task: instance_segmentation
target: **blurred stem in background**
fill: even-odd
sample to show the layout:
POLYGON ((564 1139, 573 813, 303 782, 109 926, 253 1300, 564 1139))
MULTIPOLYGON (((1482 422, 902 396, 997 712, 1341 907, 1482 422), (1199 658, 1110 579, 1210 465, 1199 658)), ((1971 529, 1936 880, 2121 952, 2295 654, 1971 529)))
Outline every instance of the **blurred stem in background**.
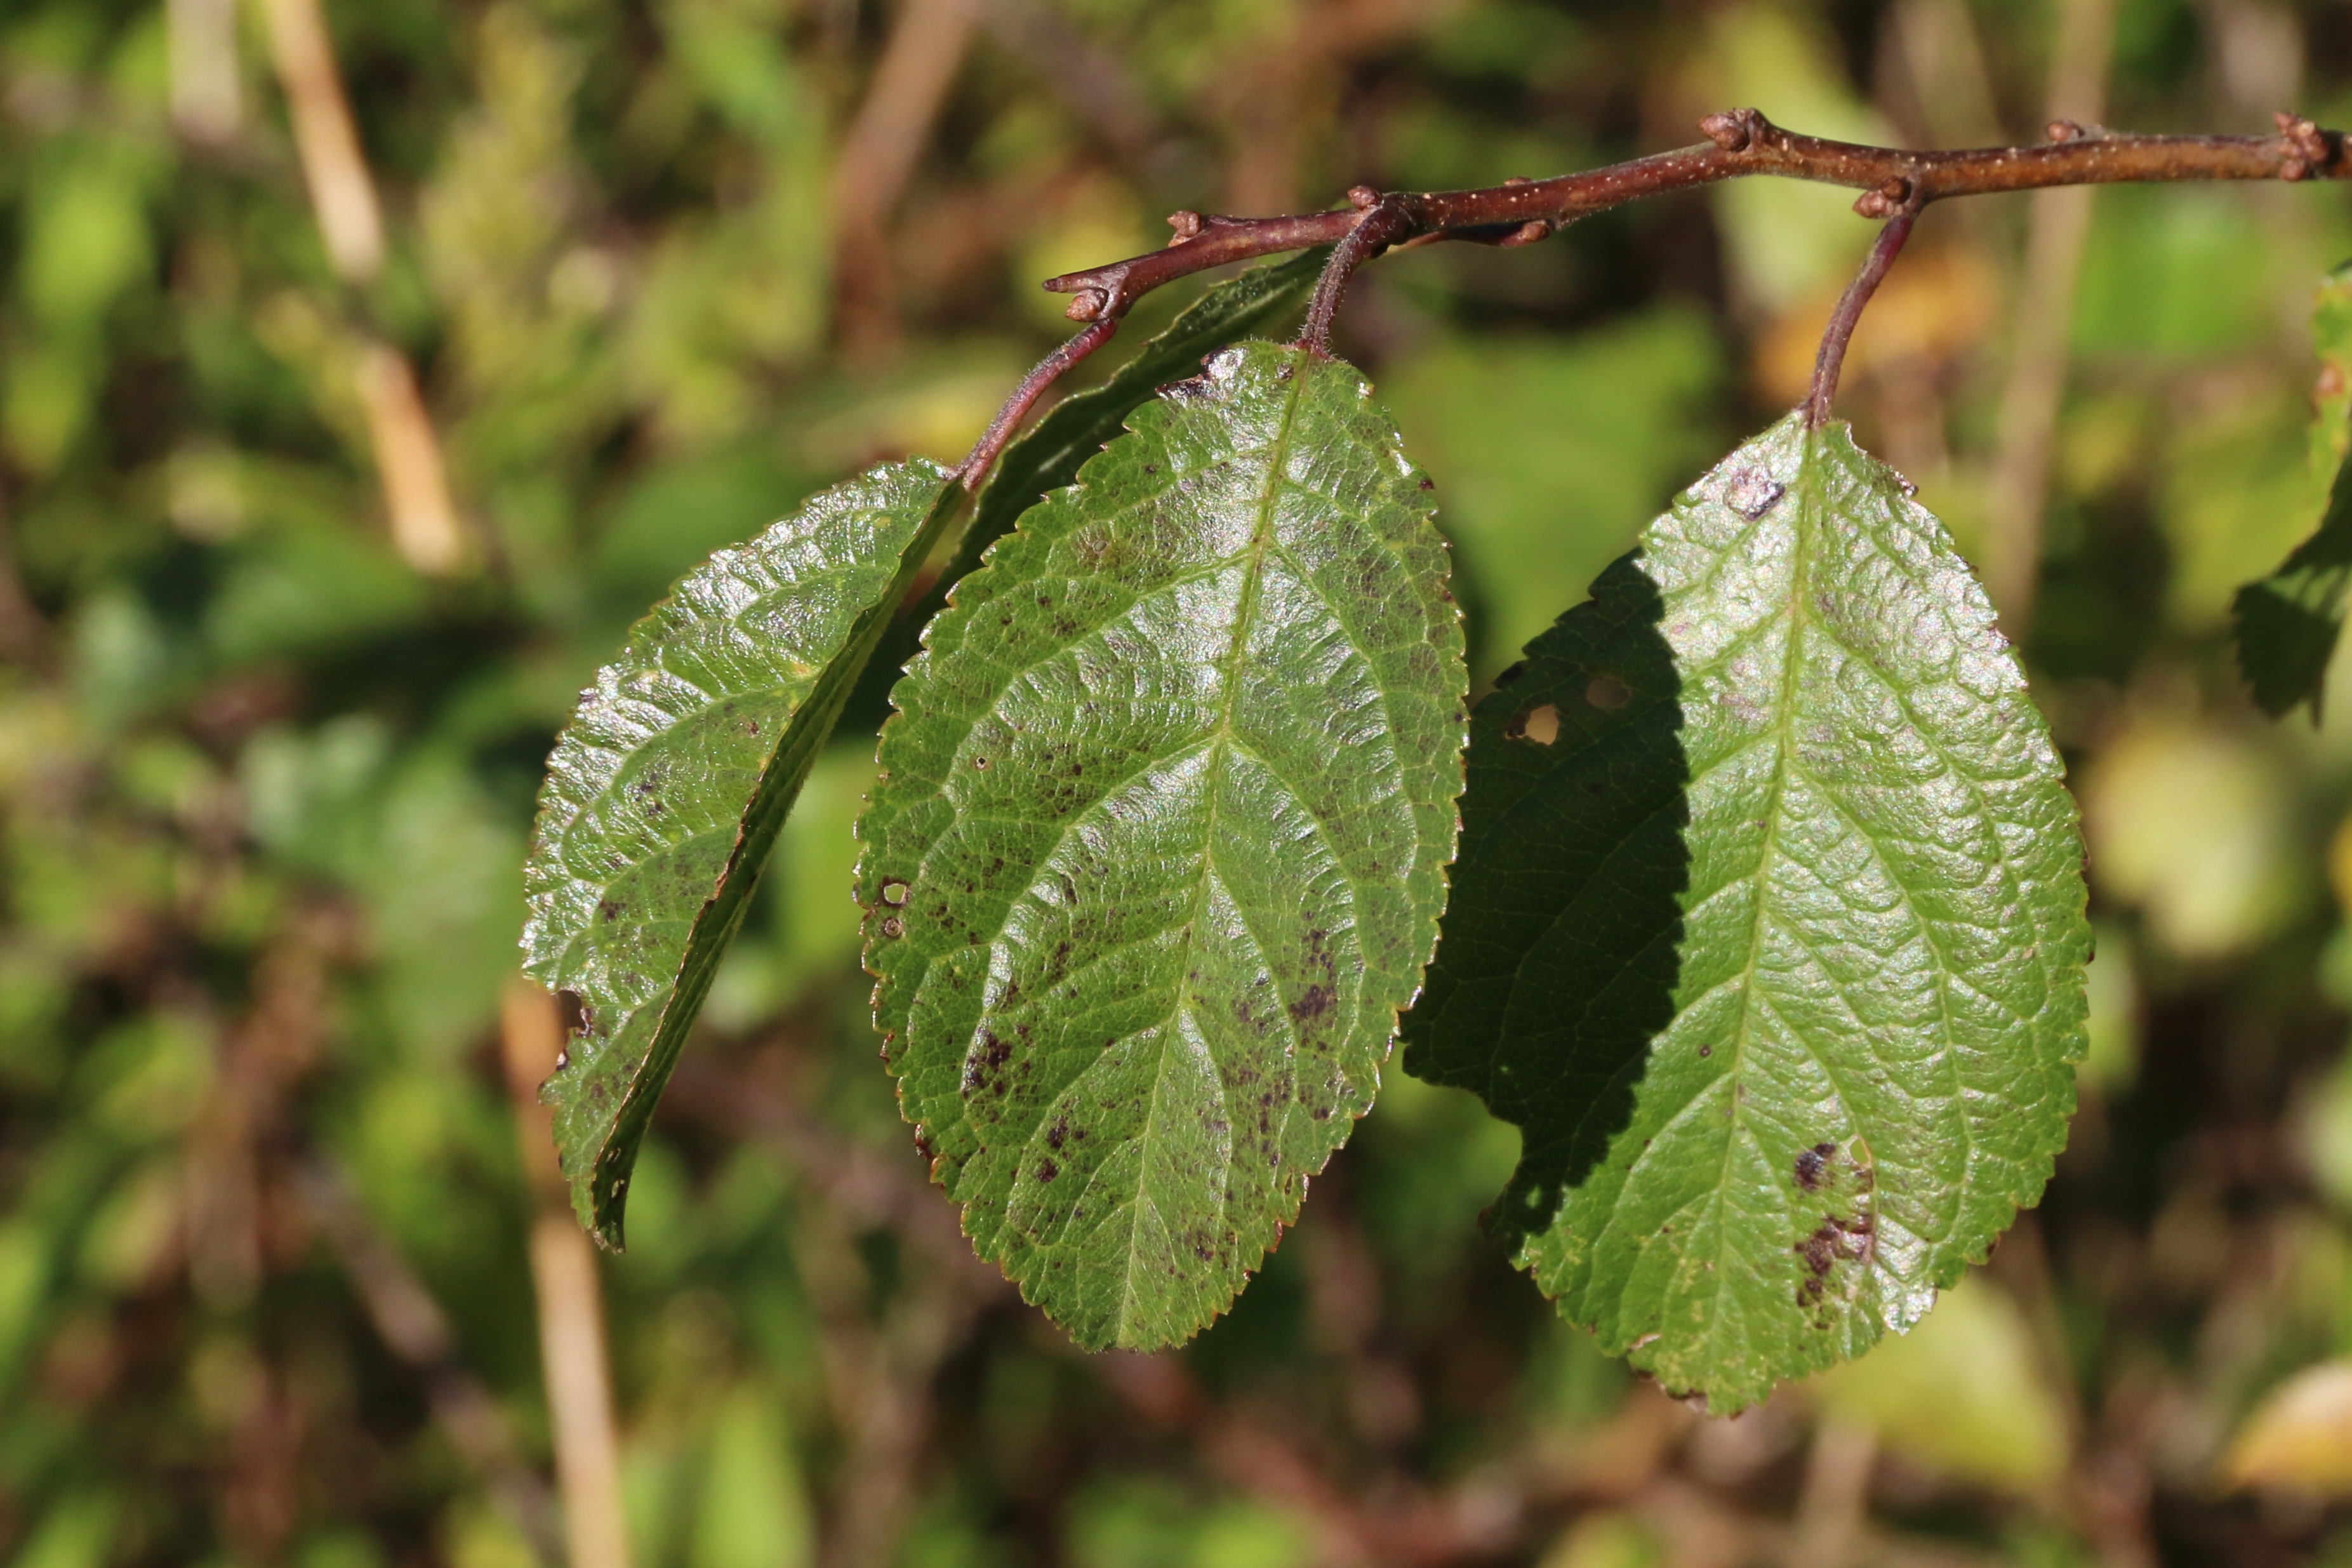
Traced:
POLYGON ((1871 1426, 1833 1415, 1818 1424, 1810 1449, 1785 1561, 1790 1568, 1850 1568, 1857 1562, 1869 1506, 1872 1472, 1877 1455, 1877 1434, 1871 1426))
MULTIPOLYGON (((341 280, 362 291, 375 280, 383 266, 384 245, 381 203, 365 162, 319 0, 264 0, 271 55, 285 98, 312 207, 330 259, 341 280)), ((352 374, 365 416, 394 545, 410 565, 426 575, 446 575, 461 565, 467 548, 436 434, 409 361, 401 351, 372 334, 360 349, 352 374)), ((199 70, 211 64, 199 51, 189 62, 199 70)), ((206 97, 211 89, 190 89, 191 99, 206 97)))
MULTIPOLYGON (((2030 637, 2042 554, 2042 523, 2048 498, 2052 458, 2071 356, 2074 303, 2093 215, 2094 188, 2084 186, 2041 190, 2032 195, 2025 255, 2016 296, 2011 370, 2000 401, 1983 555, 1986 587, 2011 642, 2024 644, 2030 637)), ((2059 0, 2044 110, 2050 126, 2071 122, 2095 135, 2105 110, 2105 87, 2114 44, 2116 0, 2059 0)))
POLYGON ((288 106, 297 148, 316 218, 335 271, 347 281, 362 285, 373 279, 382 266, 384 246, 380 202, 364 161, 319 0, 264 0, 270 53, 288 106))
POLYGON ((168 14, 171 84, 170 103, 173 126, 183 135, 200 144, 224 143, 240 129, 244 112, 244 97, 237 54, 236 0, 169 0, 168 14))
POLYGON ((507 987, 502 1007, 502 1055, 514 1111, 519 1152, 533 1203, 529 1254, 538 1308, 539 1331, 570 1568, 628 1568, 629 1560, 598 1263, 593 1244, 572 1213, 565 1181, 555 1161, 551 1111, 539 1100, 539 1086, 555 1072, 564 1037, 556 999, 528 977, 517 976, 507 987))
POLYGON ((835 226, 839 330, 844 352, 853 362, 872 360, 896 343, 899 331, 887 227, 966 54, 982 0, 906 0, 844 141, 835 171, 834 222, 835 226))

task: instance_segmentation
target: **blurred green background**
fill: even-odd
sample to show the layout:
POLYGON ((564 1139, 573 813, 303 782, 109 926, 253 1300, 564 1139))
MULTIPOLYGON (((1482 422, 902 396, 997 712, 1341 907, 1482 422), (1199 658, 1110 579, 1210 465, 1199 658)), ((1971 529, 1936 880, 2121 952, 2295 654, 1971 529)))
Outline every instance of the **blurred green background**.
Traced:
MULTIPOLYGON (((2352 15, 2336 0, 327 0, 328 52, 295 48, 310 0, 7 0, 0 5, 0 1515, 5 1563, 503 1568, 558 1560, 525 1178, 498 1045, 537 771, 578 687, 676 574, 864 461, 913 450, 952 460, 1062 324, 1037 279, 1150 247, 1173 207, 1259 213, 1323 205, 1353 181, 1423 188, 1551 174, 1691 141, 1698 113, 1746 102, 1798 129, 1933 145, 2039 136, 2053 75, 2105 83, 2105 118, 2130 128, 2267 132, 2273 108, 2352 119, 2352 15), (358 134, 338 161, 322 60, 339 71, 358 134)), ((1172 1356, 1084 1357, 970 1258, 894 1110, 856 963, 850 836, 887 685, 871 680, 803 798, 639 1169, 626 1254, 603 1266, 629 1542, 639 1568, 1299 1568, 1327 1564, 2352 1564, 2352 721, 2258 722, 2229 667, 2226 603, 2311 524, 2309 291, 2352 247, 2345 193, 2285 187, 2102 191, 2075 268, 2027 263, 2034 204, 2003 197, 1932 211, 1857 342, 1842 405, 1973 551, 2046 519, 2029 664, 2086 807, 2100 945, 2083 1106, 2050 1195, 1916 1334, 1733 1422, 1702 1422, 1564 1328, 1476 1226, 1516 1159, 1515 1131, 1399 1073, 1234 1314, 1172 1356), (2025 361, 2056 368, 2057 416, 2005 420, 2025 361), (2021 335, 2016 306, 2037 289, 2072 310, 2021 335)), ((1530 249, 1420 248, 1363 274, 1339 327, 1438 483, 1482 679, 1570 602, 1666 496, 1798 395, 1819 323, 1870 235, 1843 194, 1754 181, 1603 216, 1530 249)), ((1127 342, 1172 312, 1179 289, 1141 307, 1127 342)))

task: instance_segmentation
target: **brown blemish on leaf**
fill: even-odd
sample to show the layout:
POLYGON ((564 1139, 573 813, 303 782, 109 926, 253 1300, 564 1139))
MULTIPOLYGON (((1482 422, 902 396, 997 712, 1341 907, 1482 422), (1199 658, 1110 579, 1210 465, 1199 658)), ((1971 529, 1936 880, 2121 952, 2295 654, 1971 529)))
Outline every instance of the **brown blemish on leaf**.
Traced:
POLYGON ((1547 703, 1526 710, 1514 716, 1505 726, 1504 736, 1507 740, 1523 740, 1538 745, 1550 746, 1558 738, 1560 728, 1557 706, 1547 703))
POLYGON ((963 1082, 963 1092, 967 1097, 991 1087, 1001 1096, 1007 1087, 1001 1070, 1012 1057, 1012 1046, 992 1032, 982 1034, 982 1043, 979 1052, 967 1057, 963 1082))

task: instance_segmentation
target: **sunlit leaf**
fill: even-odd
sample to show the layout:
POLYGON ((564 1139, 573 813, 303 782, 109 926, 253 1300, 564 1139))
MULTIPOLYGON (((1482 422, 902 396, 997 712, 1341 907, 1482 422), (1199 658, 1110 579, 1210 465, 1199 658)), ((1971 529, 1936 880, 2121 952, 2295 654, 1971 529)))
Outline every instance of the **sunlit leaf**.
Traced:
POLYGON ((2312 330, 2321 363, 2312 447, 2313 461, 2328 496, 2318 527, 2271 575, 2240 589, 2234 601, 2239 663, 2258 705, 2276 718, 2306 702, 2315 721, 2321 712, 2327 667, 2341 632, 2348 590, 2352 590, 2352 484, 2345 459, 2352 431, 2347 410, 2352 408, 2352 262, 2332 273, 2318 292, 2312 330))
POLYGON ((1329 253, 1318 247, 1280 263, 1251 268, 1213 286, 1099 385, 1067 396, 1003 450, 975 505, 974 516, 941 583, 953 584, 978 564, 984 551, 1046 493, 1074 482, 1082 465, 1123 431, 1127 417, 1168 383, 1199 374, 1206 356, 1266 328, 1302 308, 1329 253))
POLYGON ((2084 1050, 2085 923, 2080 843, 2058 761, 1981 590, 1900 477, 1856 448, 1843 426, 1811 433, 1794 415, 1738 450, 1682 496, 1475 713, 1464 843, 1444 941, 1406 1034, 1410 1071, 1474 1090, 1525 1132, 1522 1161, 1495 1220, 1566 1314, 1667 1385, 1729 1411, 1913 1323, 2045 1184, 2074 1103, 2071 1065, 2084 1050))
POLYGON ((577 1019, 567 1062, 545 1089, 578 1214, 607 1246, 620 1247, 626 1179, 653 1109, 787 811, 885 626, 953 514, 962 493, 947 469, 919 460, 885 466, 814 497, 745 546, 718 552, 633 630, 621 658, 600 671, 551 755, 525 880, 530 908, 523 940, 530 973, 572 998, 577 1019))
POLYGON ((1180 1342, 1223 1308, 1301 1203, 1306 1184, 1370 1103, 1400 1009, 1413 997, 1442 909, 1460 782, 1462 638, 1423 481, 1354 370, 1301 350, 1253 342, 1135 414, 1131 434, 1087 464, 1078 483, 1032 510, 959 591, 897 692, 859 877, 878 1007, 903 1101, 977 1246, 1086 1345, 1150 1348, 1180 1342))

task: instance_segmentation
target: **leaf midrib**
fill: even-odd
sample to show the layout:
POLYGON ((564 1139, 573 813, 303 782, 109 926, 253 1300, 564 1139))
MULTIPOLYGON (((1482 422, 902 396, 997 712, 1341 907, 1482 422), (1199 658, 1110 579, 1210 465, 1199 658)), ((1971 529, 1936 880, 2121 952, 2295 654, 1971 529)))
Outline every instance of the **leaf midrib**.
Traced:
MULTIPOLYGON (((1795 689, 1803 668, 1806 633, 1815 630, 1809 585, 1827 459, 1811 449, 1819 436, 1807 432, 1791 499, 1799 505, 1792 531, 1787 637, 1779 684, 1779 710, 1768 741, 1775 748, 1770 799, 1763 818, 1766 829, 1749 882, 1755 893, 1746 963, 1739 973, 1721 984, 1738 984, 1742 998, 1730 1063, 1711 1083, 1729 1083, 1732 1112, 1716 1183, 1693 1199, 1720 1202, 1729 1181, 1729 1166, 1744 1127, 1744 1100, 1740 1093, 1755 1009, 1770 1004, 1758 996, 1756 987, 1769 889, 1769 873, 1781 856, 1786 786, 1792 772, 1811 780, 1828 805, 1867 846, 1894 887, 1937 963, 1935 987, 1941 1032, 1948 1038, 1951 1031, 1948 983, 1954 968, 1912 890, 1888 862, 1874 836, 1864 830, 1832 790, 1794 758, 1792 745, 1795 689)), ((1981 807, 1981 782, 1965 771, 1917 721, 1906 693, 1868 655, 1824 630, 1836 647, 1863 664, 1895 694, 1907 719, 1927 738, 1947 768, 1964 782, 1981 807)), ((1792 1026, 1790 1036, 1822 1071, 1850 1121, 1861 1131, 1859 1106, 1840 1080, 1841 1074, 1792 1026)), ((1715 1296, 1718 1309, 1729 1288, 1722 1265, 1727 1261, 1729 1227, 1717 1220, 1715 1296)), ((1646 1160, 1648 1148, 1635 1161, 1602 1234, 1614 1227, 1618 1205, 1632 1186, 1631 1177, 1646 1160)), ((1963 1114, 1964 1166, 1972 1168, 1975 1152, 1974 1131, 1963 1114)), ((1671 1127, 1707 1097, 1702 1089, 1665 1125, 1671 1127)), ((1839 1004, 1859 1024, 1851 998, 1842 987, 1832 987, 1839 1004)), ((2014 874, 2005 844, 1995 844, 2004 872, 2014 874)), ((1956 1060, 1950 1065, 1956 1094, 1964 1094, 1956 1060)), ((1727 551, 1702 575, 1702 584, 1710 583, 1727 551)), ((1708 896, 1708 902, 1735 884, 1727 884, 1708 896)), ((1798 942, 1819 963, 1809 943, 1798 942)), ((1724 649, 1708 665, 1720 664, 1724 649)), ((1969 1184, 1964 1168, 1962 1190, 1969 1184)))
POLYGON ((1723 1301, 1727 1292, 1727 1231, 1719 1208, 1730 1176, 1729 1166, 1744 1129, 1744 1073, 1756 1001, 1755 987, 1769 889, 1769 872, 1779 854, 1801 651, 1807 623, 1811 509, 1818 501, 1819 476, 1810 460, 1814 434, 1809 429, 1801 436, 1795 493, 1787 498, 1795 504, 1790 560, 1789 626, 1779 685, 1778 708, 1772 739, 1775 751, 1770 798, 1765 816, 1767 829, 1751 879, 1754 900, 1746 961, 1740 974, 1740 1010, 1726 1079, 1729 1084, 1731 1112, 1717 1174, 1710 1196, 1717 1206, 1715 1288, 1709 1333, 1721 1331, 1723 1301))
MULTIPOLYGON (((1824 489, 1826 459, 1813 449, 1822 436, 1810 430, 1802 435, 1795 482, 1788 500, 1796 505, 1791 538, 1786 639, 1778 684, 1776 718, 1769 737, 1775 752, 1769 801, 1763 815, 1765 830, 1749 879, 1754 898, 1745 963, 1738 975, 1740 1005, 1728 1067, 1713 1082, 1728 1084, 1730 1113, 1717 1177, 1710 1188, 1692 1200, 1720 1206, 1730 1182, 1730 1165, 1745 1131, 1745 1068, 1758 1007, 1770 1007, 1756 990, 1763 932, 1770 904, 1770 875, 1782 852, 1787 784, 1792 773, 1805 773, 1793 755, 1794 715, 1808 634, 1816 629, 1811 607, 1810 581, 1824 489)), ((1730 1292, 1730 1226, 1718 1213, 1715 1225, 1714 1309, 1711 1331, 1721 1332, 1723 1302, 1730 1292)), ((1796 1027, 1789 1035, 1822 1072, 1846 1117, 1860 1131, 1857 1105, 1836 1072, 1796 1027)), ((1840 1004, 1852 1015, 1852 1005, 1842 988, 1834 988, 1840 1004)), ((1684 1108, 1685 1112, 1706 1099, 1704 1089, 1684 1108)), ((1938 984, 1938 1006, 1948 1009, 1948 1000, 1938 984)), ((1888 872, 1908 903, 1911 892, 1888 872)), ((1632 1188, 1631 1169, 1619 1198, 1632 1188)), ((1874 839, 1857 832, 1877 854, 1874 839)))
MULTIPOLYGON (((1302 363, 1285 384, 1287 392, 1275 438, 1268 444, 1265 480, 1259 495, 1252 538, 1246 552, 1248 563, 1226 655, 1219 668, 1223 686, 1218 725, 1208 740, 1216 752, 1206 775, 1210 795, 1195 900, 1176 959, 1177 994, 1163 1029, 1153 1080, 1151 1103, 1142 1133, 1143 1157, 1139 1158, 1135 1206, 1131 1205, 1126 1266, 1122 1273, 1118 1342, 1127 1343, 1136 1300, 1137 1248, 1135 1235, 1141 1205, 1147 1202, 1148 1150, 1156 1134, 1171 1034, 1186 1001, 1191 956, 1205 906, 1222 798, 1227 745, 1232 736, 1240 663, 1247 643, 1273 526, 1274 499, 1284 477, 1285 462, 1301 396, 1316 367, 1302 363)), ((1223 1205, 1232 1203, 1231 1180, 1223 1187, 1223 1205)))

